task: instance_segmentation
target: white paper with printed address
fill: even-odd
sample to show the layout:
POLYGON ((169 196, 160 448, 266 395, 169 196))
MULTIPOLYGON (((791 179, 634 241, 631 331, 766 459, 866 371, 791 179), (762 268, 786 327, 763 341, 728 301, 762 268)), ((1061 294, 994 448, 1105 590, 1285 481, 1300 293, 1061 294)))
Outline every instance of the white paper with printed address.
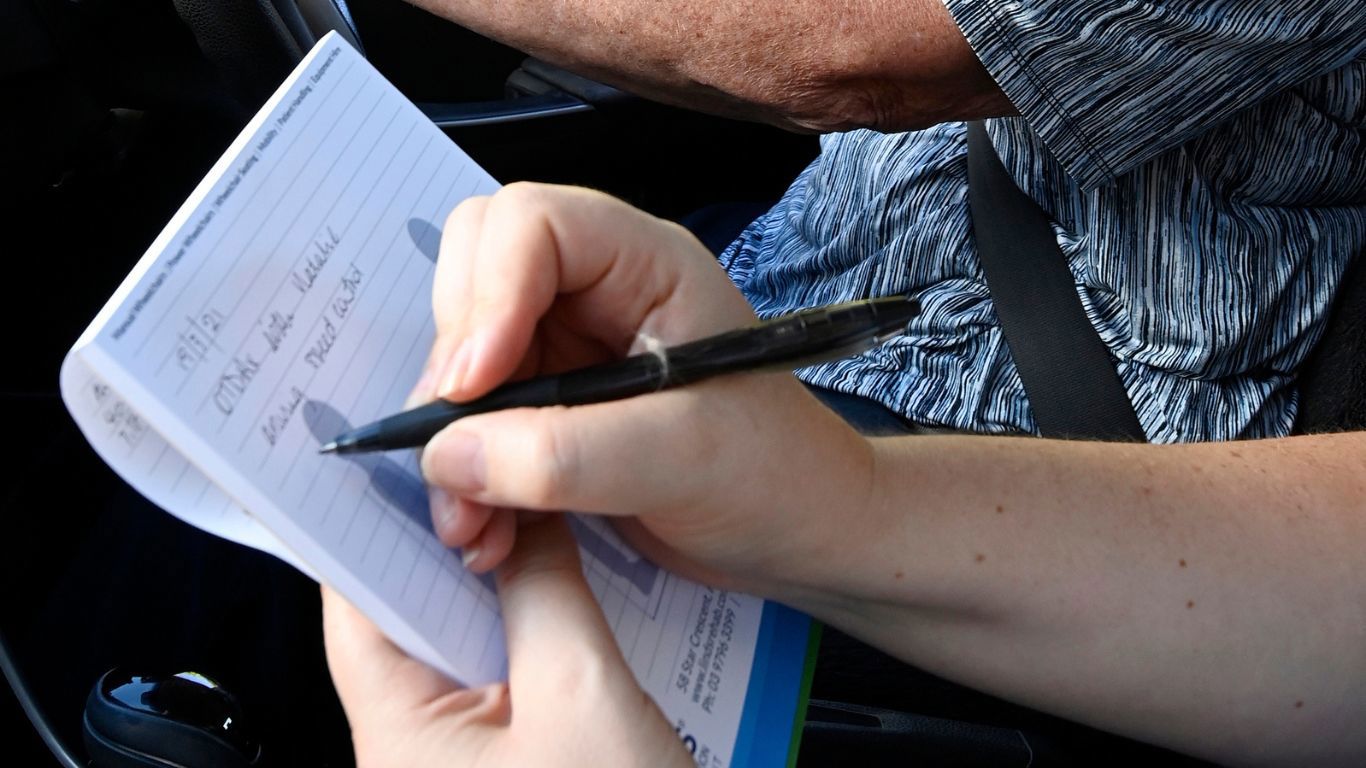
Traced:
MULTIPOLYGON (((433 533, 414 451, 341 457, 319 455, 317 447, 346 429, 397 411, 419 375, 432 340, 430 297, 441 224, 459 200, 494 191, 498 185, 335 33, 323 38, 232 145, 163 231, 68 355, 61 373, 62 394, 70 412, 101 457, 152 502, 205 531, 275 554, 342 593, 409 653, 468 685, 506 678, 506 658, 497 598, 490 579, 471 575, 433 533)), ((701 766, 782 765, 788 761, 794 715, 798 712, 810 628, 805 617, 754 597, 710 589, 659 569, 632 550, 601 520, 575 517, 585 572, 634 674, 676 726, 701 766)))

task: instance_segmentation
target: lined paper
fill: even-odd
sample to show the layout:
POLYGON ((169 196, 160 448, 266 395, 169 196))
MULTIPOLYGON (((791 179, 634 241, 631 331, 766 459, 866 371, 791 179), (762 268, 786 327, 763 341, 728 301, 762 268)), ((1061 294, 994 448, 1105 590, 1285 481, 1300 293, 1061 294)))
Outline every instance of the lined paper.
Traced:
MULTIPOLYGON (((497 598, 489 579, 469 573, 434 535, 414 451, 344 457, 319 455, 318 447, 346 429, 398 411, 421 370, 432 341, 431 288, 442 221, 463 198, 495 191, 498 185, 338 36, 323 39, 208 175, 73 349, 63 369, 62 387, 67 406, 100 455, 151 500, 206 530, 277 554, 341 592, 406 651, 468 685, 506 679, 506 654, 497 598)), ((712 590, 668 574, 639 556, 600 519, 574 518, 586 575, 636 676, 693 745, 704 740, 719 766, 727 764, 746 691, 763 605, 760 599, 712 590)))

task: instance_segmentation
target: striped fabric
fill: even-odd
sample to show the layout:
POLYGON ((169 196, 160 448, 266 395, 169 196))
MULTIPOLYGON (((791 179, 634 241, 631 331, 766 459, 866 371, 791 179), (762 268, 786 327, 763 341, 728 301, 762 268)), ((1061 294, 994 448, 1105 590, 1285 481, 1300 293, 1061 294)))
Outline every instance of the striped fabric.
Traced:
MULTIPOLYGON (((1099 2, 1095 0, 945 0, 962 32, 1023 117, 988 122, 993 141, 1016 181, 1049 213, 1090 320, 1108 347, 1150 441, 1166 443, 1274 436, 1288 434, 1298 407, 1293 374, 1321 333, 1332 296, 1351 257, 1366 250, 1366 3, 1361 0, 1185 0, 1181 2, 1099 2)), ((979 268, 967 202, 963 125, 948 124, 902 135, 859 131, 823 137, 821 153, 770 212, 752 224, 720 259, 761 316, 837 301, 909 291, 925 308, 906 334, 865 355, 800 371, 806 382, 874 399, 920 424, 992 433, 1037 431, 979 268)))

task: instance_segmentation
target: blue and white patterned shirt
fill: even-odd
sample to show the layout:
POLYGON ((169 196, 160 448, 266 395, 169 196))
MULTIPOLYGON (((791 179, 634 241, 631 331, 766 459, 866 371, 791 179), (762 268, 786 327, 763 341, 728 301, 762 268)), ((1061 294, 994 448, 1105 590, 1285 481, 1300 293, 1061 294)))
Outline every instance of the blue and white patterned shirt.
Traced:
MULTIPOLYGON (((1150 441, 1168 443, 1288 434, 1296 413, 1295 371, 1317 339, 1349 259, 1366 250, 1366 3, 1361 0, 1179 0, 1171 2, 1101 2, 1097 0, 945 0, 963 34, 1022 117, 989 121, 988 132, 1013 177, 1049 214, 1086 312, 1109 350, 1150 441)), ((770 212, 752 224, 720 258, 760 315, 875 295, 911 292, 924 307, 907 334, 863 356, 806 369, 799 375, 810 383, 875 399, 917 423, 984 432, 1037 432, 1032 414, 998 324, 976 255, 967 197, 964 126, 949 124, 900 135, 860 131, 823 137, 821 154, 770 212)))

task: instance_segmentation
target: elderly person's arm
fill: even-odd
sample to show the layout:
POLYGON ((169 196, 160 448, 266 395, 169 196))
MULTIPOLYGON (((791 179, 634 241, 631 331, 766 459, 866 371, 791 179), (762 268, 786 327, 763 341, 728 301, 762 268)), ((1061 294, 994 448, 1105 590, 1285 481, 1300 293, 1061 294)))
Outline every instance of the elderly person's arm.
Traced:
POLYGON ((908 130, 942 122, 1014 114, 1014 109, 982 67, 940 0, 757 0, 753 2, 594 0, 416 0, 416 4, 479 32, 570 69, 663 101, 801 130, 830 131, 872 126, 882 130, 908 130))

